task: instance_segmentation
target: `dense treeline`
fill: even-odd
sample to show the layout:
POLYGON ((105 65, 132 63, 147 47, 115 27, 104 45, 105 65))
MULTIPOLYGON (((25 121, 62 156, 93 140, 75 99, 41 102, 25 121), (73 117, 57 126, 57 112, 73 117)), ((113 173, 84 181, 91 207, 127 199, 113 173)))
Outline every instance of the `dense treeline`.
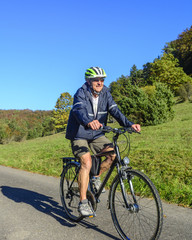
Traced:
POLYGON ((8 143, 11 141, 21 141, 26 139, 30 139, 44 136, 49 135, 55 133, 55 129, 52 118, 52 111, 42 111, 20 110, 0 110, 0 142, 1 144, 8 143))

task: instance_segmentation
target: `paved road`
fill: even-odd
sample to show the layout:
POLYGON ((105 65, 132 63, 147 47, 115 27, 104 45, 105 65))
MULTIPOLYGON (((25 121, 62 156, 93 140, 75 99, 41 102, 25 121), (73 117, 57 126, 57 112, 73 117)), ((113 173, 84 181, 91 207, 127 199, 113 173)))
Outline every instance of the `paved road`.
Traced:
MULTIPOLYGON (((120 239, 113 225, 109 211, 106 207, 106 201, 107 193, 102 194, 101 201, 98 206, 96 218, 85 220, 78 224, 69 221, 62 210, 59 194, 59 179, 14 169, 0 166, 0 240, 61 240, 66 239, 81 240, 86 239, 93 240, 98 239, 102 240, 111 239, 120 239)), ((189 209, 167 204, 164 203, 164 226, 160 240, 192 240, 192 209, 189 209)))

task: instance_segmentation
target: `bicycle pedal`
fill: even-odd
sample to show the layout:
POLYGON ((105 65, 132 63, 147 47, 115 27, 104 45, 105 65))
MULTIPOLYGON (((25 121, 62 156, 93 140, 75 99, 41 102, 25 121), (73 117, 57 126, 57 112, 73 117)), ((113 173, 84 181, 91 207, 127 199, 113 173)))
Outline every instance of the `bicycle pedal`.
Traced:
POLYGON ((88 217, 91 218, 96 217, 96 213, 95 213, 92 215, 88 217))

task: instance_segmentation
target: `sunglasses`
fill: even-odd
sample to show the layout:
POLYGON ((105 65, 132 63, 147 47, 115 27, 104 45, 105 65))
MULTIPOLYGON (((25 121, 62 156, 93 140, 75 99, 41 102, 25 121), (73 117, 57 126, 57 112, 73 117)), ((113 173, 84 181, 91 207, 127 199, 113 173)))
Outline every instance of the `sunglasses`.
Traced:
POLYGON ((104 82, 104 78, 96 78, 91 81, 98 82, 101 81, 99 82, 104 82))

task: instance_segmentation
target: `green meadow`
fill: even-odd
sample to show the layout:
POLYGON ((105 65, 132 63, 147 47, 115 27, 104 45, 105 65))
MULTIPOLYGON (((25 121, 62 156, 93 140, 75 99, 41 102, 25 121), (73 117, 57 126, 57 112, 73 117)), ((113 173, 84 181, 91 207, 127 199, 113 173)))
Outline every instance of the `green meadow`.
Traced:
MULTIPOLYGON (((183 206, 192 207, 192 103, 187 102, 175 105, 175 116, 174 120, 160 125, 154 126, 142 127, 142 134, 130 134, 131 146, 131 150, 129 156, 131 161, 130 165, 134 168, 144 172, 155 184, 163 200, 171 203, 175 203, 183 206)), ((59 177, 62 170, 62 157, 69 156, 73 156, 71 150, 69 141, 65 139, 65 133, 60 133, 51 136, 20 142, 14 142, 4 145, 0 145, 0 164, 29 171, 47 175, 59 177)), ((120 144, 121 148, 124 147, 124 139, 120 138, 120 144)), ((108 187, 115 174, 115 172, 108 183, 108 187)), ((122 156, 126 156, 126 151, 123 151, 122 156)), ((112 126, 118 126, 116 123, 112 126)), ((111 138, 112 134, 107 136, 111 138)))

